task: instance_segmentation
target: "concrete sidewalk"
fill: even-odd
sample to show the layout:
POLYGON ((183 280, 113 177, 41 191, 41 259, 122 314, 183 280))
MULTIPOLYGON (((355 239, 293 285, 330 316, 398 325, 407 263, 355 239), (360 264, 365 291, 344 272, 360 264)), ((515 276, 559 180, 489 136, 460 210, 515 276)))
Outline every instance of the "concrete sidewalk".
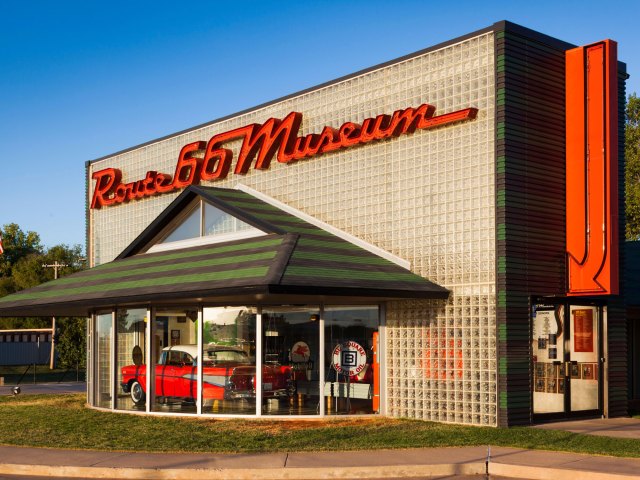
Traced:
POLYGON ((640 419, 634 418, 600 418, 593 419, 566 421, 537 425, 532 428, 551 430, 559 430, 582 434, 611 437, 633 439, 640 439, 640 419))
POLYGON ((477 447, 340 452, 245 454, 195 454, 135 453, 63 450, 9 447, 0 447, 0 474, 80 478, 176 479, 184 478, 213 479, 292 479, 301 480, 339 478, 345 479, 390 478, 424 478, 463 475, 477 475, 483 479, 487 474, 515 479, 592 480, 611 480, 638 479, 640 474, 640 459, 630 459, 496 447, 490 447, 491 456, 487 464, 488 447, 477 447))

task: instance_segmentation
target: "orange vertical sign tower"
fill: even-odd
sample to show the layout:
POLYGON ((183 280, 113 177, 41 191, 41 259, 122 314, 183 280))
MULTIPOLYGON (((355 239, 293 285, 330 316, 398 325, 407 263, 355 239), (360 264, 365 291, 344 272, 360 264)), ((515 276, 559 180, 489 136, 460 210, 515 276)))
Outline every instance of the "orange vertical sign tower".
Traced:
POLYGON ((600 42, 566 51, 566 237, 568 280, 568 295, 582 296, 618 294, 618 101, 617 76, 617 44, 609 39, 600 42))

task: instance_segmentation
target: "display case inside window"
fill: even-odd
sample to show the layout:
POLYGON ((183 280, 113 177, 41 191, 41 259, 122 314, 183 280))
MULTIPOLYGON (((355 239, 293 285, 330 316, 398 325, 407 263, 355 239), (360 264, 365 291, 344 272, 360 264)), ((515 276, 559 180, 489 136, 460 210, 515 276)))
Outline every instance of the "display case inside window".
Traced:
POLYGON ((324 313, 325 321, 325 377, 324 393, 326 400, 325 415, 352 414, 370 414, 379 410, 378 404, 380 387, 379 377, 378 336, 379 323, 378 308, 374 306, 350 306, 326 308, 324 313))
POLYGON ((320 348, 320 314, 319 307, 285 307, 264 309, 262 313, 262 343, 263 359, 262 382, 262 415, 317 415, 320 411, 320 398, 319 394, 320 374, 319 356, 320 348))
POLYGON ((198 313, 196 309, 191 309, 172 308, 172 309, 158 309, 153 316, 151 345, 153 370, 151 370, 152 410, 157 411, 175 413, 197 413, 197 403, 198 351, 197 325, 198 313))
POLYGON ((112 408, 112 369, 111 358, 112 346, 113 324, 113 314, 109 311, 95 316, 95 353, 95 404, 97 407, 112 408))
POLYGON ((144 411, 146 403, 146 342, 147 308, 143 309, 119 309, 116 313, 116 330, 117 334, 116 349, 116 358, 118 379, 116 405, 116 409, 127 410, 137 410, 144 411))
POLYGON ((256 325, 257 311, 255 307, 238 306, 238 307, 203 308, 203 336, 202 359, 203 377, 202 395, 203 413, 224 414, 243 414, 254 415, 256 411, 256 325))

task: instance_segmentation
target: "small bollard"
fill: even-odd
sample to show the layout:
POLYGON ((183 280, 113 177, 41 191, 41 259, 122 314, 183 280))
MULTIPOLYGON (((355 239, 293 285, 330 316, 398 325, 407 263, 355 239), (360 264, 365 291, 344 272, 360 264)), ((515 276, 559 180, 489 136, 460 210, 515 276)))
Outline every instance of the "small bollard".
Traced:
POLYGON ((4 384, 4 377, 1 377, 0 375, 0 386, 3 386, 4 384))

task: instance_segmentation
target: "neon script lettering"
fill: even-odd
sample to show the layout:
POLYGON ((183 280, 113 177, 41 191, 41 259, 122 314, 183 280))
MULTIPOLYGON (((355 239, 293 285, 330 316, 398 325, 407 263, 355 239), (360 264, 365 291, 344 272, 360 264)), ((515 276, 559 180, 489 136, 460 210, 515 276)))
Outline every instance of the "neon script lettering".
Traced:
POLYGON ((252 124, 213 136, 208 142, 198 141, 182 146, 173 176, 155 171, 148 171, 144 179, 123 184, 121 170, 110 168, 97 171, 91 175, 95 182, 91 208, 95 209, 181 189, 201 181, 217 181, 227 177, 232 166, 233 152, 222 146, 229 141, 243 139, 234 168, 234 174, 245 175, 254 161, 254 169, 267 170, 274 156, 278 162, 288 164, 327 153, 416 132, 476 118, 477 108, 469 108, 434 117, 435 107, 424 103, 416 108, 412 107, 396 111, 391 115, 384 114, 365 119, 361 124, 346 122, 338 129, 327 126, 319 133, 298 136, 302 118, 302 113, 292 112, 282 119, 271 118, 262 124, 252 124))

